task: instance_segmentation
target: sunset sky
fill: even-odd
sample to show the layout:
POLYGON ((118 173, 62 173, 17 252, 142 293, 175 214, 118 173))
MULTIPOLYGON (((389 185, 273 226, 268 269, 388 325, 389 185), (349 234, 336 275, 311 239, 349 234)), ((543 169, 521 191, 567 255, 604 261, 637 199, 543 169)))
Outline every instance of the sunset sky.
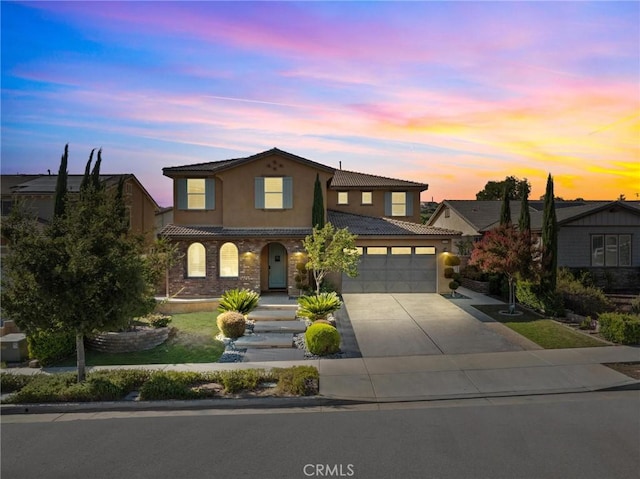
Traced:
POLYGON ((91 148, 102 147, 104 173, 134 173, 161 206, 171 205, 171 181, 162 174, 162 167, 243 157, 275 147, 327 165, 362 172, 429 183, 422 200, 472 199, 488 180, 500 180, 509 175, 530 179, 536 200, 543 193, 548 172, 555 177, 556 194, 565 198, 615 199, 621 194, 634 201, 640 193, 640 2, 255 2, 1 2, 1 170, 3 174, 56 172, 66 142, 70 145, 70 173, 82 173, 91 148))

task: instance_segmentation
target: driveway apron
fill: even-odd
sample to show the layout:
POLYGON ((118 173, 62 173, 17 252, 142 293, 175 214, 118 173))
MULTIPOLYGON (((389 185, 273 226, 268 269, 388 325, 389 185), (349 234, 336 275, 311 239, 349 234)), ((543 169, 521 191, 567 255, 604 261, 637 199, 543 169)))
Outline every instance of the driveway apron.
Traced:
POLYGON ((437 294, 402 293, 398 294, 344 294, 343 299, 363 357, 385 357, 419 355, 459 354, 472 353, 514 351, 523 351, 522 347, 510 341, 448 300, 437 294))

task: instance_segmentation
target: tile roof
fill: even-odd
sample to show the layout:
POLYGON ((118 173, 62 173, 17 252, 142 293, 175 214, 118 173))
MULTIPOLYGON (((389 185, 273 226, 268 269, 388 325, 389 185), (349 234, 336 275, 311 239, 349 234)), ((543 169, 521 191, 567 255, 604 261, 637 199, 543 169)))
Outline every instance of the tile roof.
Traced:
POLYGON ((361 236, 377 236, 422 235, 445 236, 459 235, 461 232, 428 226, 421 224, 403 221, 395 219, 364 216, 329 210, 328 213, 328 221, 338 228, 347 228, 354 234, 361 236))
POLYGON ((221 226, 195 225, 179 225, 169 224, 163 228, 159 234, 163 236, 174 238, 189 237, 219 238, 232 237, 236 238, 257 237, 304 237, 312 233, 312 228, 228 228, 221 226))
POLYGON ((276 154, 292 160, 307 164, 314 167, 329 171, 334 171, 334 168, 321 164, 276 148, 273 148, 260 153, 246 157, 194 164, 181 166, 167 167, 163 168, 163 174, 179 172, 198 172, 209 173, 222 171, 236 166, 276 154))
POLYGON ((334 189, 339 188, 399 188, 416 187, 421 188, 421 191, 429 188, 427 184, 403 180, 384 177, 343 170, 336 170, 329 186, 334 189))

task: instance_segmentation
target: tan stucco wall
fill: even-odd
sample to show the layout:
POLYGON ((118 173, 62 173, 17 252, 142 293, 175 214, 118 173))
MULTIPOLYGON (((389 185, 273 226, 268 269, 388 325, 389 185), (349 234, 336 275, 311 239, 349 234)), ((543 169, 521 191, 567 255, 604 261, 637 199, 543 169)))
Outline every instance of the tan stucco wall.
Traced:
MULTIPOLYGON (((366 216, 385 217, 385 193, 388 191, 403 191, 400 189, 376 190, 363 188, 364 189, 332 189, 328 191, 327 208, 333 210, 366 216), (371 191, 373 203, 369 205, 362 205, 361 200, 363 191, 371 191), (342 204, 338 205, 338 193, 341 191, 348 191, 348 197, 349 203, 346 205, 342 204)), ((394 217, 395 219, 417 223, 421 223, 420 212, 420 189, 412 189, 413 195, 413 215, 406 217, 394 217)))
MULTIPOLYGON (((215 183, 216 199, 215 210, 205 211, 191 211, 174 209, 174 224, 224 225, 226 227, 310 227, 312 211, 314 186, 316 173, 319 173, 326 213, 327 192, 326 185, 332 174, 275 154, 217 174, 215 183), (270 177, 284 177, 289 176, 293 178, 293 208, 278 210, 255 209, 255 177, 270 177)), ((177 205, 177 186, 174 180, 174 205, 177 205)))

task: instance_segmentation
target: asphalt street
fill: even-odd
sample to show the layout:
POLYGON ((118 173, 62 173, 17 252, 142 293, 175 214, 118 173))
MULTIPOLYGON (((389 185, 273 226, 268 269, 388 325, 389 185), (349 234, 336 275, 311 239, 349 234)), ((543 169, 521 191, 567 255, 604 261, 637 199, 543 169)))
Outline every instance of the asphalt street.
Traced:
POLYGON ((206 410, 163 412, 114 412, 2 416, 2 462, 0 471, 3 478, 266 478, 347 477, 372 479, 405 478, 480 478, 637 479, 640 466, 640 393, 636 391, 610 392, 408 403, 374 404, 359 406, 277 410, 206 410))

